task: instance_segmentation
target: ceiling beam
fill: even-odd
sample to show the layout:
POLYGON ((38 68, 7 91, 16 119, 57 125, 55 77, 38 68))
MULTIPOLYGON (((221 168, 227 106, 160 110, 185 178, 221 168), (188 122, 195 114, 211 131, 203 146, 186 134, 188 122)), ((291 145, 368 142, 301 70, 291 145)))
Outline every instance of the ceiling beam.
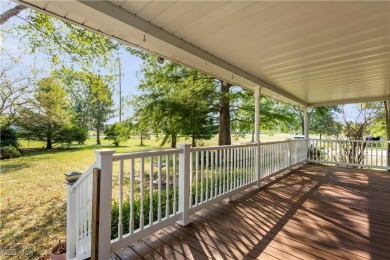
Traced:
POLYGON ((308 103, 295 96, 282 90, 263 80, 258 78, 247 72, 225 61, 178 37, 158 27, 151 23, 146 21, 132 13, 125 10, 125 9, 118 7, 111 3, 104 1, 85 1, 79 0, 79 2, 101 13, 111 17, 117 20, 156 38, 178 48, 218 66, 239 76, 256 84, 266 88, 274 92, 307 107, 308 103))
POLYGON ((379 97, 371 97, 352 99, 346 100, 342 100, 326 102, 313 103, 309 104, 309 107, 314 107, 331 106, 335 105, 352 104, 357 103, 372 102, 376 102, 390 100, 390 96, 383 96, 379 97))

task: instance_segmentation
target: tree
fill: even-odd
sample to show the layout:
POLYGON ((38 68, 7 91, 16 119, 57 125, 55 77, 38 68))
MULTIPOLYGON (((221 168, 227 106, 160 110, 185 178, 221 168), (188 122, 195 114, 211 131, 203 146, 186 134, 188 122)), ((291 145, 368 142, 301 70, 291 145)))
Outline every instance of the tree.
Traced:
POLYGON ((128 128, 125 127, 122 123, 118 122, 107 126, 107 127, 104 131, 105 137, 104 139, 113 141, 113 143, 115 146, 119 146, 120 142, 124 142, 128 140, 130 136, 130 132, 128 128))
POLYGON ((310 131, 314 134, 318 134, 322 139, 322 135, 331 136, 335 136, 338 138, 342 131, 342 127, 343 127, 342 123, 335 119, 341 110, 338 106, 330 106, 328 107, 319 107, 312 110, 309 116, 309 121, 310 131))
POLYGON ((26 108, 30 103, 33 92, 34 86, 36 83, 36 72, 34 69, 29 73, 25 73, 25 71, 15 71, 15 69, 19 63, 19 58, 13 58, 6 54, 9 52, 1 50, 4 55, 2 57, 2 65, 0 68, 0 124, 4 127, 11 126, 18 119, 20 112, 26 108))
POLYGON ((38 82, 37 87, 34 93, 34 98, 35 98, 28 109, 25 109, 21 115, 20 120, 17 121, 17 125, 23 128, 21 136, 33 140, 37 140, 46 142, 46 148, 51 149, 54 144, 64 142, 64 133, 70 126, 71 119, 69 111, 67 109, 67 100, 65 91, 61 88, 60 84, 50 77, 42 79, 38 82))
MULTIPOLYGON (((253 93, 247 90, 239 89, 238 93, 233 93, 236 97, 231 107, 232 118, 231 120, 233 128, 237 133, 237 135, 242 135, 250 133, 252 136, 252 143, 254 140, 255 114, 255 99, 253 93)), ((261 108, 260 117, 261 124, 260 125, 262 131, 283 132, 289 132, 289 125, 294 119, 293 115, 289 114, 286 106, 281 104, 281 102, 272 99, 265 96, 261 96, 260 104, 261 108)))
MULTIPOLYGON (((196 146, 196 139, 209 139, 215 131, 214 122, 212 118, 213 106, 216 83, 214 79, 205 75, 204 74, 168 61, 161 65, 156 65, 156 58, 150 54, 144 61, 141 71, 145 77, 141 81, 139 88, 144 93, 133 98, 131 103, 134 107, 134 121, 147 125, 156 133, 164 133, 161 145, 171 140, 171 147, 176 147, 176 140, 178 135, 181 134, 192 138, 192 144, 196 146)), ((141 124, 140 127, 144 128, 141 124)))
POLYGON ((125 121, 124 124, 127 128, 131 129, 131 133, 134 135, 139 136, 140 140, 140 146, 144 146, 144 140, 146 139, 150 139, 150 134, 151 130, 147 124, 142 119, 135 116, 132 117, 132 118, 125 121))
POLYGON ((101 144, 100 138, 100 134, 103 128, 105 123, 112 117, 114 112, 113 105, 112 95, 112 91, 109 86, 107 81, 99 75, 92 74, 88 74, 88 76, 86 79, 86 83, 90 92, 91 100, 90 98, 91 114, 91 123, 92 127, 96 130, 96 144, 99 145, 101 144))
POLYGON ((25 23, 19 24, 10 30, 3 30, 3 32, 13 35, 17 38, 27 39, 30 53, 34 53, 38 52, 47 54, 54 65, 64 65, 68 62, 76 62, 83 70, 91 72, 98 67, 102 67, 111 68, 116 59, 112 53, 120 48, 121 44, 106 37, 101 35, 66 22, 46 14, 19 5, 15 5, 0 15, 0 23, 3 24, 11 18, 16 17, 25 23))
POLYGON ((230 108, 230 98, 229 93, 232 86, 229 82, 220 81, 220 92, 221 98, 220 96, 219 113, 219 136, 218 145, 231 145, 231 129, 230 108))
POLYGON ((387 141, 390 140, 390 112, 389 114, 390 108, 390 102, 388 101, 382 101, 384 102, 379 102, 365 103, 364 106, 368 109, 374 110, 375 116, 372 120, 372 124, 370 125, 368 129, 369 133, 373 136, 380 136, 384 138, 386 138, 387 141))
POLYGON ((73 68, 68 68, 64 67, 52 73, 52 76, 62 83, 64 90, 66 91, 70 101, 70 107, 72 108, 74 115, 74 123, 85 129, 92 129, 96 130, 97 136, 97 144, 100 145, 100 133, 104 125, 113 115, 114 111, 113 106, 114 104, 112 98, 113 92, 111 86, 113 83, 115 78, 111 76, 103 76, 90 72, 73 70, 73 68))

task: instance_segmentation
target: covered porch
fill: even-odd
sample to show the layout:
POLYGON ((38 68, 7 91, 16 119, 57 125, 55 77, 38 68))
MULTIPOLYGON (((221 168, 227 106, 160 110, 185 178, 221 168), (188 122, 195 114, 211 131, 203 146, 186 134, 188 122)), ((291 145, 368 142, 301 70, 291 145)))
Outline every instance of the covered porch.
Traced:
POLYGON ((243 145, 195 148, 184 145, 177 149, 130 154, 117 154, 113 151, 97 151, 97 160, 86 173, 68 187, 67 258, 72 259, 106 259, 110 258, 125 259, 220 258, 335 259, 388 259, 390 252, 390 209, 388 201, 390 180, 388 172, 363 169, 359 167, 389 170, 389 143, 358 140, 346 141, 334 140, 326 142, 309 140, 309 124, 308 109, 312 107, 386 100, 390 99, 389 77, 390 59, 389 46, 390 6, 389 2, 334 2, 232 1, 196 2, 178 1, 45 1, 15 0, 20 3, 170 60, 204 72, 224 81, 253 90, 255 97, 255 143, 243 145), (272 143, 260 143, 260 98, 262 94, 304 108, 305 140, 272 143), (352 168, 322 166, 317 163, 354 167, 352 168), (115 217, 111 207, 115 201, 118 205, 115 217), (100 193, 94 188, 100 186, 100 193))
POLYGON ((388 259, 390 252, 390 207, 388 202, 390 181, 390 176, 387 172, 381 171, 319 165, 305 165, 286 174, 269 179, 260 189, 251 188, 234 196, 232 202, 220 202, 192 215, 190 224, 184 227, 176 224, 168 226, 134 243, 122 248, 111 255, 111 259, 205 259, 209 258, 226 259, 388 259))

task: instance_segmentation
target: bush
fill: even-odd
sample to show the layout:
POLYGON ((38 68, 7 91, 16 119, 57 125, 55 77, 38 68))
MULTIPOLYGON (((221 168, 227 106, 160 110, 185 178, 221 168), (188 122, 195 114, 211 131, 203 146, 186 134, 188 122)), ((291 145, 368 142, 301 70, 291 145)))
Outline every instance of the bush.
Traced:
POLYGON ((129 139, 130 133, 129 134, 129 129, 125 127, 122 123, 115 123, 113 124, 108 126, 104 131, 105 137, 104 139, 108 140, 112 140, 114 145, 117 146, 119 146, 120 142, 125 142, 129 139))
POLYGON ((10 159, 14 158, 21 157, 21 153, 13 146, 5 146, 0 148, 0 159, 10 159))
POLYGON ((11 146, 15 147, 13 148, 18 148, 19 146, 18 141, 17 134, 15 130, 9 127, 0 127, 0 147, 11 146))

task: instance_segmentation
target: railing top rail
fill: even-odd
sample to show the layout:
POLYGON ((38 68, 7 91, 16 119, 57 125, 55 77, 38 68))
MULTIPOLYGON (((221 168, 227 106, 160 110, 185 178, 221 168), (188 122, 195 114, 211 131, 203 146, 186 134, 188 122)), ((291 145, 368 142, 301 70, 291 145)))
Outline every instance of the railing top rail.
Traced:
POLYGON ((95 168, 96 164, 96 160, 85 172, 85 173, 81 175, 81 176, 72 186, 72 190, 76 189, 80 184, 81 183, 82 183, 85 178, 87 178, 88 175, 92 173, 94 168, 95 168))
POLYGON ((336 139, 310 139, 310 141, 323 141, 340 142, 359 142, 376 143, 389 143, 386 141, 368 140, 352 140, 336 139))
POLYGON ((183 152, 182 149, 169 149, 164 150, 149 151, 143 152, 130 153, 118 154, 114 154, 113 157, 113 161, 118 161, 127 159, 144 158, 154 156, 164 155, 177 154, 183 152))
POLYGON ((216 150, 220 150, 234 148, 239 148, 252 147, 258 145, 255 143, 251 143, 249 144, 231 145, 214 146, 198 147, 192 147, 191 146, 190 151, 203 151, 216 150))
POLYGON ((261 142, 260 145, 270 145, 282 143, 287 143, 291 141, 307 141, 305 140, 283 140, 285 141, 281 141, 265 142, 261 142))

